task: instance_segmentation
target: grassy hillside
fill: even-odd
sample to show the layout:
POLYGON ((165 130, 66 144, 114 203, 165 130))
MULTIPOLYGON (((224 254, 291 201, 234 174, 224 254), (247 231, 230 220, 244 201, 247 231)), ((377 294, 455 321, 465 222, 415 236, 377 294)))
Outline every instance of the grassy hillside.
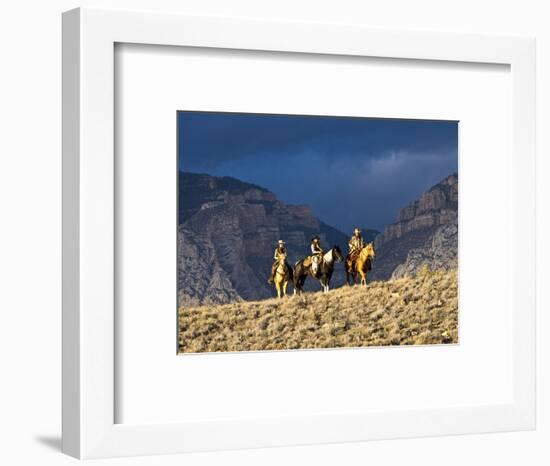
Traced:
POLYGON ((262 301, 179 309, 179 352, 245 351, 397 345, 458 343, 458 290, 457 271, 444 272, 424 270, 416 276, 389 281, 370 283, 366 288, 354 287, 343 287, 324 294, 320 292, 306 293, 301 296, 290 296, 281 300, 275 298, 262 301))

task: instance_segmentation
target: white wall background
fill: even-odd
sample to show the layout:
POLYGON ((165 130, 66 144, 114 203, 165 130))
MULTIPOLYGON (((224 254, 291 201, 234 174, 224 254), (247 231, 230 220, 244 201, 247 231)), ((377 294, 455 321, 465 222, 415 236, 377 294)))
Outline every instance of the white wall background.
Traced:
POLYGON ((373 27, 464 31, 533 36, 537 37, 538 229, 538 427, 536 432, 514 433, 261 450, 113 460, 104 460, 100 464, 155 465, 187 464, 198 465, 254 465, 307 464, 330 465, 383 464, 462 465, 466 464, 541 465, 550 464, 550 405, 548 401, 550 367, 549 320, 544 314, 550 303, 546 265, 550 259, 550 251, 546 238, 550 238, 548 200, 550 196, 549 169, 550 135, 550 14, 545 0, 461 0, 356 0, 283 0, 258 2, 253 0, 121 0, 117 1, 93 0, 78 2, 66 0, 12 0, 1 5, 0 17, 0 257, 0 463, 8 465, 28 464, 63 465, 77 462, 60 454, 61 317, 61 12, 79 6, 185 12, 196 14, 301 19, 368 25, 373 27))

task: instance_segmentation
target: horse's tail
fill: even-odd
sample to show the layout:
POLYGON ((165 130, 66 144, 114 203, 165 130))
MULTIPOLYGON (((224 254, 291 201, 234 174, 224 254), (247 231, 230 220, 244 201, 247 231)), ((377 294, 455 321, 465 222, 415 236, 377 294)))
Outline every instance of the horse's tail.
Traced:
POLYGON ((290 281, 294 282, 294 269, 289 265, 287 265, 289 280, 290 281))
POLYGON ((300 291, 304 284, 305 280, 304 265, 303 266, 304 259, 297 261, 294 268, 292 270, 292 280, 294 287, 300 291))

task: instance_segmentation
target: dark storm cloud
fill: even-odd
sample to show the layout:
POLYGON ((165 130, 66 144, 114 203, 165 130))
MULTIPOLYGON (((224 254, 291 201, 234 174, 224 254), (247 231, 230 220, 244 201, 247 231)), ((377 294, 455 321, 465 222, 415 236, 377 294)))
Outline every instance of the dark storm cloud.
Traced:
POLYGON ((436 121, 241 114, 190 112, 180 112, 178 116, 179 158, 180 170, 230 176, 266 187, 287 203, 308 204, 323 221, 348 233, 355 225, 379 229, 394 221, 398 210, 445 177, 458 169, 457 147, 458 127, 456 122, 436 121))

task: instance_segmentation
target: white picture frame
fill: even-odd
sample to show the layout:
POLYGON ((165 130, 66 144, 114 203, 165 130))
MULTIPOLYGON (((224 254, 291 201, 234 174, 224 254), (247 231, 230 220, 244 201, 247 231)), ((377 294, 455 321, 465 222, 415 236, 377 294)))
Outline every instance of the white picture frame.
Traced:
POLYGON ((63 451, 75 457, 88 458, 171 453, 303 444, 533 429, 535 422, 535 45, 531 38, 499 37, 445 33, 377 30, 339 25, 295 22, 282 23, 230 18, 210 18, 135 12, 77 9, 63 14, 63 451), (423 410, 414 408, 380 413, 330 413, 314 416, 291 416, 251 419, 226 419, 204 422, 182 420, 177 423, 135 425, 115 423, 115 234, 115 216, 114 49, 118 43, 144 44, 283 52, 308 54, 387 58, 509 65, 512 81, 512 144, 514 181, 517 187, 509 196, 512 219, 511 241, 521 242, 521 254, 510 257, 513 289, 510 294, 513 310, 511 359, 513 395, 509 403, 504 403, 423 410))

